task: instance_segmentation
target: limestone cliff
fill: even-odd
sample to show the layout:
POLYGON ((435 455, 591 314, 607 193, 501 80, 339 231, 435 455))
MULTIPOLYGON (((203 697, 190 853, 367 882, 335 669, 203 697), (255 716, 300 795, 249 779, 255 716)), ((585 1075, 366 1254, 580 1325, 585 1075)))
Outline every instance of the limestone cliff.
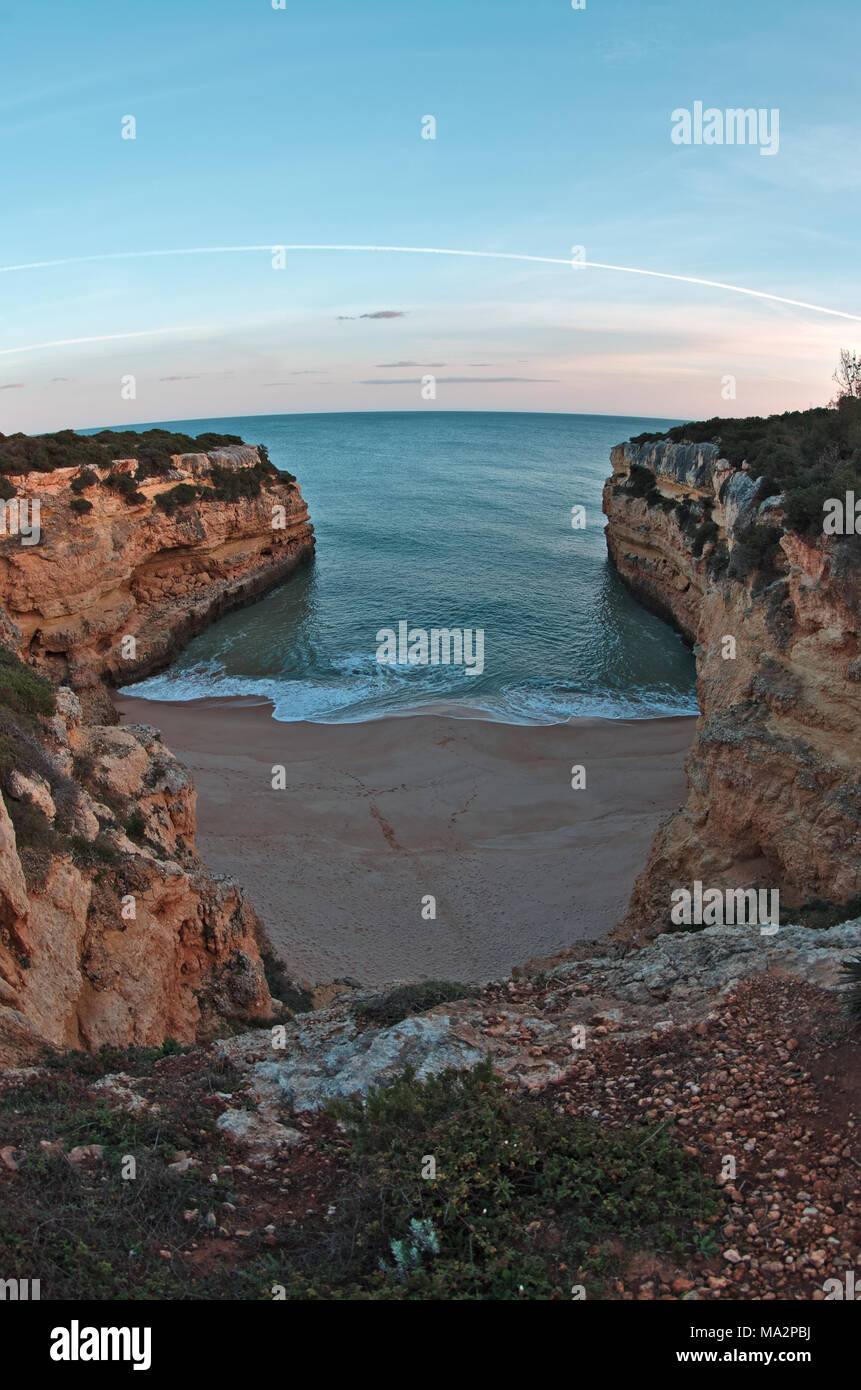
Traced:
POLYGON ((40 502, 38 543, 26 545, 10 525, 0 542, 0 1032, 0 1063, 32 1057, 45 1042, 83 1048, 195 1041, 242 1021, 267 1020, 283 1011, 269 993, 261 956, 268 943, 252 907, 234 881, 209 875, 195 850, 195 793, 188 777, 151 727, 118 727, 107 688, 157 670, 206 622, 272 587, 313 554, 313 533, 299 487, 248 446, 174 456, 158 477, 141 476, 133 460, 114 461, 103 469, 61 468, 6 477, 18 497, 40 502))
POLYGON ((0 539, 0 599, 5 609, 7 634, 23 658, 79 692, 84 706, 106 720, 114 717, 104 686, 125 684, 166 666, 191 637, 222 613, 250 601, 278 583, 313 555, 314 537, 298 484, 264 465, 255 447, 233 446, 204 453, 176 455, 169 475, 145 479, 123 492, 105 480, 131 480, 136 460, 117 460, 107 469, 86 471, 95 481, 76 495, 70 485, 81 474, 77 466, 15 476, 10 479, 20 496, 39 501, 41 536, 38 545, 23 545, 15 535, 0 539), (170 511, 154 499, 177 489, 181 502, 170 511), (252 478, 258 486, 243 492, 241 485, 252 478))
POLYGON ((613 472, 603 491, 609 553, 622 578, 642 602, 669 619, 695 648, 700 716, 687 764, 688 804, 661 826, 619 932, 637 941, 669 925, 670 891, 699 881, 717 888, 767 887, 780 889, 782 907, 801 907, 813 901, 845 905, 861 893, 861 722, 859 716, 861 573, 858 539, 799 535, 787 525, 783 498, 749 472, 722 459, 718 443, 691 444, 660 439, 618 446, 611 453, 613 472))
POLYGON ((195 796, 190 780, 151 727, 94 726, 83 722, 77 696, 67 687, 58 689, 55 714, 40 717, 38 733, 21 748, 33 761, 24 773, 16 768, 0 805, 0 1061, 31 1055, 37 1041, 93 1049, 103 1045, 159 1044, 168 1038, 189 1042, 218 1030, 231 1020, 270 1019, 273 1011, 261 961, 262 929, 238 884, 208 875, 194 848, 195 796))

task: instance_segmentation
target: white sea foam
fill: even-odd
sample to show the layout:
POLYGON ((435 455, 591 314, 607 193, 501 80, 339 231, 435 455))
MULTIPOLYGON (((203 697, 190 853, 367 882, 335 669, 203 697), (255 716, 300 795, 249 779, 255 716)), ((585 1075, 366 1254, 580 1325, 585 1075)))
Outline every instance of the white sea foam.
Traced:
POLYGON ((274 719, 283 722, 355 723, 389 716, 441 712, 457 717, 487 719, 515 725, 554 725, 575 718, 640 719, 697 715, 696 701, 665 690, 587 693, 510 685, 502 691, 461 697, 451 692, 444 679, 415 681, 414 699, 405 700, 403 684, 415 678, 415 670, 392 668, 363 669, 363 657, 352 656, 334 664, 343 672, 330 682, 320 679, 253 679, 231 677, 205 669, 168 671, 125 688, 130 695, 154 701, 257 698, 272 702, 274 719))

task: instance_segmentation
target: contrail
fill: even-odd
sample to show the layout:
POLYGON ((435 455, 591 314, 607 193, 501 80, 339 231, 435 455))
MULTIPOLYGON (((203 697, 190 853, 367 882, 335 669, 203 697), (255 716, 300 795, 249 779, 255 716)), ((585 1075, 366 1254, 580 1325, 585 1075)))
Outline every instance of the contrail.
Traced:
MULTIPOLYGON (((574 261, 568 258, 453 248, 351 244, 298 244, 268 243, 264 245, 177 248, 158 250, 113 252, 0 266, 0 274, 100 262, 181 256, 287 252, 346 252, 436 255, 514 261, 593 269, 659 279, 725 291, 860 323, 861 315, 851 313, 751 288, 705 278, 683 275, 643 268, 588 261, 574 261)), ((10 355, 17 351, 31 351, 43 346, 60 346, 68 343, 38 345, 28 348, 3 350, 3 355, 10 355)), ((108 340, 95 339, 66 340, 70 343, 108 340)))
POLYGON ((94 343, 184 332, 195 331, 186 327, 171 326, 162 328, 123 333, 72 338, 63 340, 57 340, 12 348, 0 349, 0 355, 14 355, 62 346, 94 343))

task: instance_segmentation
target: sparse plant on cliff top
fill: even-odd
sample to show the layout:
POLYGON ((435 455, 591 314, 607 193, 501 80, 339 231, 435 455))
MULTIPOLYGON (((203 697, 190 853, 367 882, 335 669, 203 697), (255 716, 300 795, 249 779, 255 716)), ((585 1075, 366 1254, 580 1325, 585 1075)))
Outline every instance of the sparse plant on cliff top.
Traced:
POLYGON ((139 809, 135 809, 126 821, 124 827, 126 835, 132 840, 141 841, 145 836, 147 825, 145 817, 139 809))
POLYGON ((780 541, 783 534, 781 527, 755 523, 741 529, 736 534, 729 569, 730 576, 734 578, 743 578, 753 571, 773 572, 777 563, 782 557, 780 541))
POLYGON ((861 398, 861 356, 847 349, 841 349, 839 365, 833 376, 834 381, 838 388, 837 396, 831 405, 837 405, 843 399, 848 397, 861 398))

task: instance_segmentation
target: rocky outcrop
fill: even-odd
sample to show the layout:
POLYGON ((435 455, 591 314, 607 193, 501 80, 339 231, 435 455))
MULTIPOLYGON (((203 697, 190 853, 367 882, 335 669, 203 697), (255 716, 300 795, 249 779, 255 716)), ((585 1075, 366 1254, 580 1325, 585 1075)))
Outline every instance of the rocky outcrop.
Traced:
MULTIPOLYGON (((262 927, 236 882, 208 875, 194 848, 195 794, 189 777, 162 743, 157 730, 144 726, 97 726, 84 723, 76 696, 66 687, 59 692, 58 713, 42 720, 43 754, 64 809, 46 816, 38 843, 19 847, 7 809, 0 798, 0 1063, 34 1057, 45 1043, 92 1050, 101 1046, 158 1045, 169 1037, 187 1043, 217 1032, 232 1023, 271 1019, 280 1011, 270 998, 261 961, 262 927)), ((21 795, 44 807, 44 789, 31 792, 21 778, 21 795)))
POLYGON ((671 621, 695 649, 700 714, 696 738, 687 762, 688 803, 659 828, 647 865, 636 882, 628 914, 618 930, 623 938, 641 940, 667 928, 671 891, 700 881, 710 888, 779 888, 782 906, 799 908, 813 901, 847 905, 861 893, 861 734, 858 675, 861 664, 861 570, 857 538, 803 538, 785 526, 780 496, 764 496, 764 485, 722 458, 717 444, 688 444, 660 440, 616 447, 604 496, 609 554, 623 579, 642 602, 671 621))
POLYGON ((137 680, 167 665, 189 639, 222 613, 252 600, 283 580, 314 553, 313 531, 298 484, 262 464, 257 448, 243 445, 174 456, 171 474, 137 483, 137 501, 105 483, 106 476, 131 474, 135 460, 116 460, 110 468, 91 470, 97 481, 78 495, 92 510, 82 512, 71 484, 80 470, 71 467, 11 477, 18 495, 39 503, 39 544, 23 544, 17 535, 0 537, 0 631, 24 659, 78 692, 87 710, 105 722, 114 717, 105 688, 137 680), (225 491, 211 485, 214 474, 222 480, 254 475, 262 484, 258 495, 243 495, 241 486, 225 491), (183 486, 200 492, 170 512, 154 500, 159 495, 183 486))
POLYGON ((116 460, 101 469, 60 468, 10 478, 18 499, 27 498, 39 534, 6 527, 0 540, 0 633, 3 692, 0 710, 0 1063, 31 1058, 47 1043, 78 1048, 160 1044, 169 1038, 187 1043, 284 1012, 269 994, 261 957, 266 938, 252 907, 235 881, 208 874, 195 849, 195 795, 190 779, 151 727, 118 727, 107 689, 158 670, 211 619, 273 587, 313 554, 313 532, 299 487, 248 445, 172 456, 169 471, 138 481, 135 459, 116 460), (31 673, 32 667, 56 686, 55 693, 31 673))
POLYGON ((861 919, 822 932, 796 926, 781 929, 775 938, 762 939, 755 930, 729 926, 665 935, 640 951, 606 950, 478 990, 474 997, 442 1004, 421 1015, 378 1030, 365 1023, 356 1005, 373 996, 361 991, 268 1032, 253 1031, 216 1043, 217 1054, 237 1066, 250 1083, 250 1094, 259 1110, 274 1116, 320 1109, 327 1101, 387 1085, 409 1065, 421 1081, 448 1068, 467 1069, 487 1055, 505 1078, 534 1091, 559 1082, 585 1062, 571 1047, 575 1029, 582 1029, 584 1044, 606 1038, 630 1053, 636 1043, 702 1025, 741 983, 760 977, 791 979, 839 995, 849 987, 842 965, 861 945, 861 919))

